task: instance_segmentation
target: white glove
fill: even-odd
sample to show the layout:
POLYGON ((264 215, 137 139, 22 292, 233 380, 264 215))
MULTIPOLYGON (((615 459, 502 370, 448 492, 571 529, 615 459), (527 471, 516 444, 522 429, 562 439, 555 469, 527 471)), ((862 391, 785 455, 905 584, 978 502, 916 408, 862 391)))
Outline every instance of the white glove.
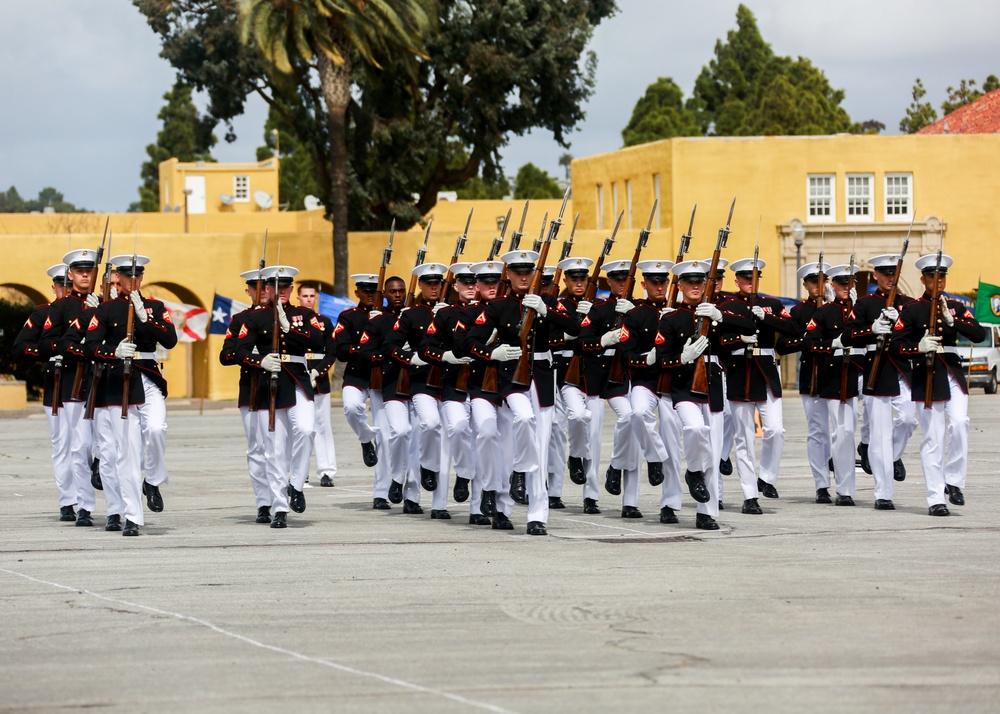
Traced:
POLYGON ((941 295, 940 299, 941 303, 941 311, 940 309, 941 316, 946 325, 950 327, 954 327, 954 318, 948 305, 945 296, 941 295))
POLYGON ((893 307, 886 307, 882 312, 882 314, 887 320, 890 324, 894 323, 898 318, 899 313, 897 309, 893 307))
POLYGON ((119 294, 117 288, 112 285, 109 290, 109 299, 114 300, 118 298, 119 294))
POLYGON ((600 341, 601 346, 605 348, 618 344, 621 340, 622 329, 620 328, 604 333, 601 338, 600 341))
POLYGON ((724 319, 721 312, 713 303, 701 303, 696 307, 695 314, 700 317, 708 318, 715 322, 720 322, 724 319))
POLYGON ((619 298, 616 302, 615 308, 615 312, 619 314, 624 314, 628 312, 634 308, 634 304, 628 300, 623 298, 619 298))
POLYGON ((281 371, 281 365, 280 356, 275 353, 269 353, 262 358, 260 366, 262 370, 273 373, 277 373, 281 371))
POLYGON ((87 308, 95 309, 100 305, 100 300, 99 296, 95 293, 89 293, 86 298, 84 302, 87 308))
POLYGON ((681 360, 682 364, 689 364, 695 361, 707 349, 709 342, 707 337, 700 336, 692 341, 693 338, 688 338, 681 352, 681 360))
POLYGON ((285 311, 280 299, 276 299, 275 302, 275 309, 277 313, 279 324, 283 333, 288 333, 290 329, 290 324, 285 313, 285 311))
POLYGON ((660 310, 659 315, 661 319, 665 316, 675 311, 675 308, 669 306, 665 306, 660 310))
POLYGON ((646 366, 653 366, 656 361, 655 348, 647 352, 645 356, 646 366))
POLYGON ((843 349, 844 345, 839 335, 833 339, 831 343, 831 349, 843 349))
POLYGON ((751 335, 740 335, 740 338, 743 343, 747 345, 753 345, 757 344, 758 340, 758 336, 755 334, 751 335))
POLYGON ((370 320, 375 318, 382 314, 382 311, 381 311, 377 309, 371 309, 368 314, 370 320))
POLYGON ((824 290, 824 303, 830 303, 834 301, 836 296, 835 293, 830 285, 827 285, 824 290))
POLYGON ((456 357, 452 351, 446 351, 442 357, 442 361, 449 364, 458 365, 470 364, 474 359, 470 357, 456 357))
POLYGON ((136 343, 128 342, 123 341, 116 346, 115 355, 117 359, 129 359, 133 357, 136 351, 136 343))
POLYGON ((409 364, 415 366, 426 366, 428 363, 421 359, 417 353, 414 353, 410 359, 409 364))
POLYGON ((889 334, 891 331, 891 324, 885 316, 882 316, 875 320, 872 326, 872 333, 880 336, 889 334))
POLYGON ((439 311, 443 308, 448 307, 448 303, 444 302, 436 302, 432 309, 433 314, 436 316, 439 311))
POLYGON ((754 306, 750 309, 752 313, 757 320, 764 321, 766 314, 763 308, 759 306, 754 306))
POLYGON ((312 387, 316 388, 319 375, 318 371, 315 369, 311 369, 309 372, 309 376, 312 387))
POLYGON ((142 323, 145 323, 148 319, 143 301, 138 292, 134 291, 130 295, 130 300, 134 308, 135 317, 142 323))
POLYGON ((852 305, 854 305, 858 298, 858 294, 856 288, 852 287, 849 291, 849 298, 852 305))
POLYGON ((578 303, 576 311, 579 315, 583 316, 588 315, 593 306, 593 303, 587 300, 583 300, 578 303))
POLYGON ((941 337, 937 335, 932 335, 925 333, 918 343, 918 351, 922 353, 938 352, 940 348, 941 337))
POLYGON ((547 313, 547 308, 542 297, 536 294, 526 294, 522 301, 523 306, 535 310, 540 317, 544 317, 547 313))
POLYGON ((519 346, 507 345, 500 345, 492 351, 490 356, 492 360, 503 362, 516 360, 521 357, 522 351, 519 346))
POLYGON ((490 343, 491 343, 498 337, 498 333, 496 328, 494 328, 491 333, 489 339, 485 342, 490 343))

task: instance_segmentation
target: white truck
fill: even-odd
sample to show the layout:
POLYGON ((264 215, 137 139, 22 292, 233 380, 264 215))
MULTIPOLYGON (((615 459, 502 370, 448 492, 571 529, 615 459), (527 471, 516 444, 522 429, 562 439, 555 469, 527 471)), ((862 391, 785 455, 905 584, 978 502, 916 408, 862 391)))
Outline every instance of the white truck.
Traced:
POLYGON ((987 331, 986 339, 973 345, 967 338, 960 335, 957 344, 963 367, 969 377, 969 387, 983 387, 986 394, 996 394, 998 385, 998 373, 1000 373, 1000 326, 984 325, 987 331))

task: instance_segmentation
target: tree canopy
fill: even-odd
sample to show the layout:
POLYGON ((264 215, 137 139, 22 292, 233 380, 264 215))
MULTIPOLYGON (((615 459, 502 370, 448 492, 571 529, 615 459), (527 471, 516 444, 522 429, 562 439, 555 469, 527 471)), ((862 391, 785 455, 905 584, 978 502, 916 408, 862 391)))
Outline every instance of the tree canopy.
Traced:
POLYGON ((520 168, 516 176, 514 199, 532 199, 561 198, 564 192, 553 177, 543 170, 528 162, 520 168))
POLYGON ((71 203, 65 201, 62 193, 51 187, 43 188, 35 199, 22 199, 15 186, 11 186, 6 192, 0 192, 0 213, 21 213, 42 212, 47 208, 57 213, 63 213, 86 212, 86 209, 78 207, 71 203))
MULTIPOLYGON (((1000 80, 996 75, 990 74, 983 83, 981 90, 977 88, 977 82, 973 79, 961 79, 957 88, 950 85, 947 89, 947 98, 941 104, 941 115, 946 115, 965 105, 974 101, 985 94, 1000 88, 1000 80)), ((935 122, 939 116, 931 103, 922 101, 926 93, 921 79, 917 78, 911 91, 912 101, 899 125, 900 132, 909 133, 915 133, 924 127, 935 122)))

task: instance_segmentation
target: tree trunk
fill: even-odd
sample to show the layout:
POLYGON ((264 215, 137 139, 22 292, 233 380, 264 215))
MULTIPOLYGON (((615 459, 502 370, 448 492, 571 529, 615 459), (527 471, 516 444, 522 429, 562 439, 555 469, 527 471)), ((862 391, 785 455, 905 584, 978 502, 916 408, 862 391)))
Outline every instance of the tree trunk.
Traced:
MULTIPOLYGON (((338 66, 321 52, 317 52, 317 59, 321 90, 328 114, 330 145, 330 194, 328 198, 333 225, 332 243, 334 266, 333 287, 335 295, 348 296, 348 208, 346 126, 346 114, 350 99, 350 76, 351 70, 349 60, 338 66)), ((337 44, 342 57, 349 58, 349 51, 346 38, 341 37, 337 44)))

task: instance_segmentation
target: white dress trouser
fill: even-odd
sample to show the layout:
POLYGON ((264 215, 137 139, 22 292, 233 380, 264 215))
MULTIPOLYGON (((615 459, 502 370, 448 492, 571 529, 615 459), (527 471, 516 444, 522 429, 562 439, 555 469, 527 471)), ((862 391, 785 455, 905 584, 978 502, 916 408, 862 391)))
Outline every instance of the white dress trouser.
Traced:
POLYGON ((366 402, 369 398, 369 392, 367 388, 363 389, 353 386, 345 385, 342 389, 343 408, 347 422, 357 436, 361 443, 367 443, 373 441, 376 433, 368 422, 366 411, 366 402))
MULTIPOLYGON (((471 481, 476 481, 475 458, 475 447, 473 441, 471 423, 471 403, 468 398, 464 401, 442 401, 441 406, 442 436, 441 441, 441 468, 438 491, 441 491, 441 482, 444 482, 443 500, 435 493, 433 508, 446 508, 448 485, 450 481, 451 464, 454 464, 456 476, 471 481)), ((470 482, 470 493, 474 487, 470 482)))
POLYGON ((737 469, 745 499, 757 498, 759 494, 757 487, 757 478, 776 486, 784 442, 783 411, 781 399, 775 397, 768 386, 766 402, 730 402, 733 416, 737 469), (761 424, 763 436, 758 472, 755 445, 756 424, 754 416, 755 410, 760 412, 761 424))
POLYGON ((875 483, 874 494, 876 499, 892 500, 894 491, 894 462, 901 458, 906 446, 918 423, 915 404, 912 400, 910 387, 901 376, 897 374, 900 392, 898 396, 864 396, 866 420, 869 425, 870 442, 868 455, 875 483))
POLYGON ((546 462, 547 450, 545 446, 551 426, 551 413, 548 409, 544 415, 539 405, 534 382, 527 391, 510 394, 505 401, 512 417, 511 430, 514 463, 512 470, 525 473, 526 493, 529 499, 527 520, 545 523, 548 518, 548 493, 546 485, 546 462))
POLYGON ((316 429, 314 444, 317 467, 317 474, 321 476, 326 475, 332 478, 336 475, 337 469, 335 447, 332 430, 330 403, 330 393, 316 393, 314 397, 316 429))
POLYGON ((586 479, 583 489, 583 499, 589 499, 598 500, 600 493, 599 484, 604 420, 606 407, 603 399, 599 396, 587 396, 587 409, 591 414, 588 424, 588 432, 589 454, 584 460, 586 479))
POLYGON ((945 503, 944 484, 964 488, 966 484, 969 421, 968 414, 968 397, 957 384, 953 376, 949 373, 950 400, 933 402, 931 409, 924 408, 920 403, 919 416, 923 437, 921 441, 921 462, 927 489, 928 506, 945 503))
POLYGON ((561 497, 564 483, 568 442, 568 423, 567 406, 560 389, 555 392, 554 405, 552 409, 552 422, 551 433, 546 450, 547 476, 548 492, 551 497, 561 497))
POLYGON ((829 469, 828 465, 831 457, 831 450, 829 424, 829 415, 826 404, 820 398, 802 394, 801 399, 806 418, 807 436, 806 440, 807 454, 816 489, 828 488, 830 484, 829 469))
POLYGON ((53 417, 51 407, 44 407, 48 420, 52 450, 52 461, 55 480, 59 496, 59 505, 62 507, 76 504, 77 498, 73 477, 72 464, 70 453, 71 441, 69 437, 69 429, 65 427, 62 417, 58 414, 53 417))
MULTIPOLYGON (((855 431, 857 427, 857 398, 852 398, 843 403, 838 399, 824 399, 827 410, 829 427, 831 431, 831 456, 833 460, 837 495, 855 496, 855 431)), ((828 487, 829 477, 827 476, 826 485, 821 487, 828 487)))
MULTIPOLYGON (((869 402, 862 398, 858 406, 858 419, 860 427, 860 439, 862 443, 870 444, 871 436, 871 421, 868 409, 869 402)), ((858 394, 863 396, 864 386, 864 376, 863 372, 859 376, 858 394)))
POLYGON ((385 436, 386 451, 389 455, 390 476, 392 480, 404 486, 404 498, 418 502, 420 497, 419 483, 414 484, 413 472, 417 469, 411 467, 417 463, 415 457, 411 457, 411 439, 413 426, 411 418, 409 401, 391 400, 384 403, 384 415, 388 430, 385 436))
MULTIPOLYGON (((150 379, 138 372, 133 372, 133 378, 140 376, 144 392, 144 404, 128 406, 128 419, 120 419, 120 407, 113 407, 109 409, 118 447, 118 459, 116 464, 125 518, 138 525, 144 525, 142 500, 143 466, 143 433, 146 437, 147 463, 146 482, 159 487, 169 481, 164 459, 166 443, 166 412, 165 399, 161 391, 150 379)), ((265 421, 268 414, 263 411, 265 421)))
POLYGON ((681 508, 683 489, 681 478, 682 456, 682 423, 674 407, 671 397, 662 395, 659 399, 658 411, 659 415, 659 434, 667 452, 667 459, 663 464, 664 480, 661 486, 660 508, 669 507, 676 511, 681 508))
POLYGON ((416 417, 414 424, 416 431, 415 437, 419 458, 419 466, 436 473, 441 469, 440 456, 441 423, 440 412, 440 401, 432 395, 422 394, 414 394, 411 398, 412 407, 416 417))
POLYGON ((712 412, 708 404, 699 404, 685 401, 675 404, 675 410, 679 417, 682 425, 682 436, 687 464, 689 470, 703 472, 705 483, 709 492, 709 502, 697 504, 697 512, 715 517, 719 515, 719 465, 723 436, 723 412, 712 412))
MULTIPOLYGON (((568 455, 574 457, 585 459, 591 458, 590 421, 592 414, 591 407, 599 397, 588 397, 578 387, 571 385, 564 385, 559 391, 566 414, 566 425, 568 441, 568 455)), ((603 409, 603 405, 597 400, 598 405, 603 409)))
POLYGON ((387 499, 392 470, 391 465, 391 458, 386 440, 389 433, 389 424, 386 415, 381 390, 371 390, 370 395, 372 414, 377 434, 376 445, 378 460, 374 468, 373 498, 380 498, 387 499))
POLYGON ((120 407, 101 407, 94 410, 93 428, 95 452, 100 461, 99 469, 108 515, 123 515, 125 511, 125 505, 121 492, 121 487, 117 469, 118 455, 118 443, 115 433, 115 425, 112 420, 122 421, 120 415, 120 407))
POLYGON ((72 485, 75 495, 74 500, 78 507, 92 512, 96 504, 96 496, 91 482, 92 468, 93 442, 92 422, 83 418, 85 403, 77 401, 63 403, 57 417, 60 421, 60 432, 65 430, 69 443, 69 457, 72 485))
POLYGON ((247 461, 248 471, 257 509, 265 506, 270 507, 272 502, 271 493, 267 477, 267 468, 265 458, 265 449, 266 435, 261 433, 261 426, 266 431, 267 423, 259 418, 259 413, 250 411, 249 407, 243 405, 239 409, 247 441, 247 461))
POLYGON ((289 483, 297 490, 302 490, 309 472, 310 460, 315 429, 315 405, 301 389, 295 388, 295 405, 289 408, 276 410, 275 432, 267 432, 268 411, 263 409, 255 413, 265 422, 263 428, 266 435, 265 452, 268 479, 274 512, 289 512, 287 489, 289 483))

